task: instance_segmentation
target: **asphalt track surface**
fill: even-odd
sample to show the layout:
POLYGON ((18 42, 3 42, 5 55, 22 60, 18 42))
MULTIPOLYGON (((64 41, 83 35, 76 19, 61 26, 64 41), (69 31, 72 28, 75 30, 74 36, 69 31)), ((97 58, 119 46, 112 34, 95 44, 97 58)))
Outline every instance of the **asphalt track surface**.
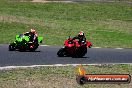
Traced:
POLYGON ((58 57, 56 53, 62 47, 58 46, 39 46, 39 48, 35 51, 37 52, 26 52, 12 51, 8 51, 8 45, 0 45, 0 67, 9 66, 22 66, 39 65, 45 65, 62 64, 99 64, 116 63, 132 63, 132 49, 118 49, 100 48, 90 48, 85 56, 86 57, 80 58, 62 57, 58 57))

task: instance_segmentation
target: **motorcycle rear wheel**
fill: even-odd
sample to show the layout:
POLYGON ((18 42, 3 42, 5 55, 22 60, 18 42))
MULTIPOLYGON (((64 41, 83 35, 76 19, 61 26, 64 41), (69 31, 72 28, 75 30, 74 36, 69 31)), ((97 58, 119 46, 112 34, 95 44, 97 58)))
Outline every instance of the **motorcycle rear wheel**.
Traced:
POLYGON ((15 46, 12 44, 10 44, 9 47, 9 51, 14 51, 15 50, 15 46))
POLYGON ((26 51, 26 48, 24 46, 20 46, 19 49, 20 52, 22 52, 26 51))

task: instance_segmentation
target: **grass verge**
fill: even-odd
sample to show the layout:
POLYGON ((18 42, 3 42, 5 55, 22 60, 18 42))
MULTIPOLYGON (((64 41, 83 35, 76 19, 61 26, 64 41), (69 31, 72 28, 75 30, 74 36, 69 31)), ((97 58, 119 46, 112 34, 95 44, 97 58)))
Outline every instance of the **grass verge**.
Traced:
POLYGON ((69 35, 76 36, 80 30, 84 31, 88 40, 92 42, 94 46, 107 47, 115 47, 132 48, 132 14, 132 6, 130 3, 120 2, 113 2, 109 3, 105 2, 101 2, 75 3, 42 3, 22 2, 14 2, 10 0, 0 0, 0 12, 0 43, 4 43, 6 44, 11 42, 14 41, 15 35, 18 34, 22 33, 26 31, 29 31, 30 28, 35 27, 37 30, 39 35, 44 37, 44 43, 42 44, 55 45, 63 45, 63 41, 68 38, 69 35))
MULTIPOLYGON (((76 72, 77 67, 73 66, 67 66, 63 67, 45 67, 27 68, 21 68, 6 70, 1 70, 0 73, 0 88, 48 88, 46 87, 51 88, 130 88, 132 87, 132 83, 128 84, 93 84, 86 84, 82 86, 76 83, 76 72)), ((130 74, 132 77, 132 65, 128 64, 130 65, 119 64, 121 65, 92 65, 84 66, 88 74, 130 74)))

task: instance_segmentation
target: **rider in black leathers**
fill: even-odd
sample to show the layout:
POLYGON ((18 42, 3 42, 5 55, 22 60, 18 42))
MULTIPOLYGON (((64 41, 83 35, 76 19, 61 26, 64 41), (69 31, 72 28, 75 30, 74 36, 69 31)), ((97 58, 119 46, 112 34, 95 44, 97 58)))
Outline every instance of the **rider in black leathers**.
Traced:
POLYGON ((79 40, 78 43, 81 44, 82 43, 86 43, 86 38, 83 31, 80 31, 78 35, 78 36, 73 37, 72 41, 73 40, 78 39, 79 40))
POLYGON ((34 28, 29 31, 31 32, 27 32, 23 35, 27 36, 30 36, 30 41, 33 42, 37 42, 37 39, 38 35, 35 29, 34 28))

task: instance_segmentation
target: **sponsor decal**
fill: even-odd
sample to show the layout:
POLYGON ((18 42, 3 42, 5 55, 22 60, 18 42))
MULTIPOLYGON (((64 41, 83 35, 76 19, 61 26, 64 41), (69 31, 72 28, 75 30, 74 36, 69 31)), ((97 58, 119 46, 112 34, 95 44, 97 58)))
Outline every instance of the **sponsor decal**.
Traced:
POLYGON ((86 71, 82 66, 81 64, 78 69, 78 73, 76 78, 77 82, 77 83, 81 84, 90 83, 112 83, 116 84, 115 83, 119 84, 122 83, 120 84, 125 83, 130 83, 131 79, 131 76, 128 74, 86 74, 86 71))

